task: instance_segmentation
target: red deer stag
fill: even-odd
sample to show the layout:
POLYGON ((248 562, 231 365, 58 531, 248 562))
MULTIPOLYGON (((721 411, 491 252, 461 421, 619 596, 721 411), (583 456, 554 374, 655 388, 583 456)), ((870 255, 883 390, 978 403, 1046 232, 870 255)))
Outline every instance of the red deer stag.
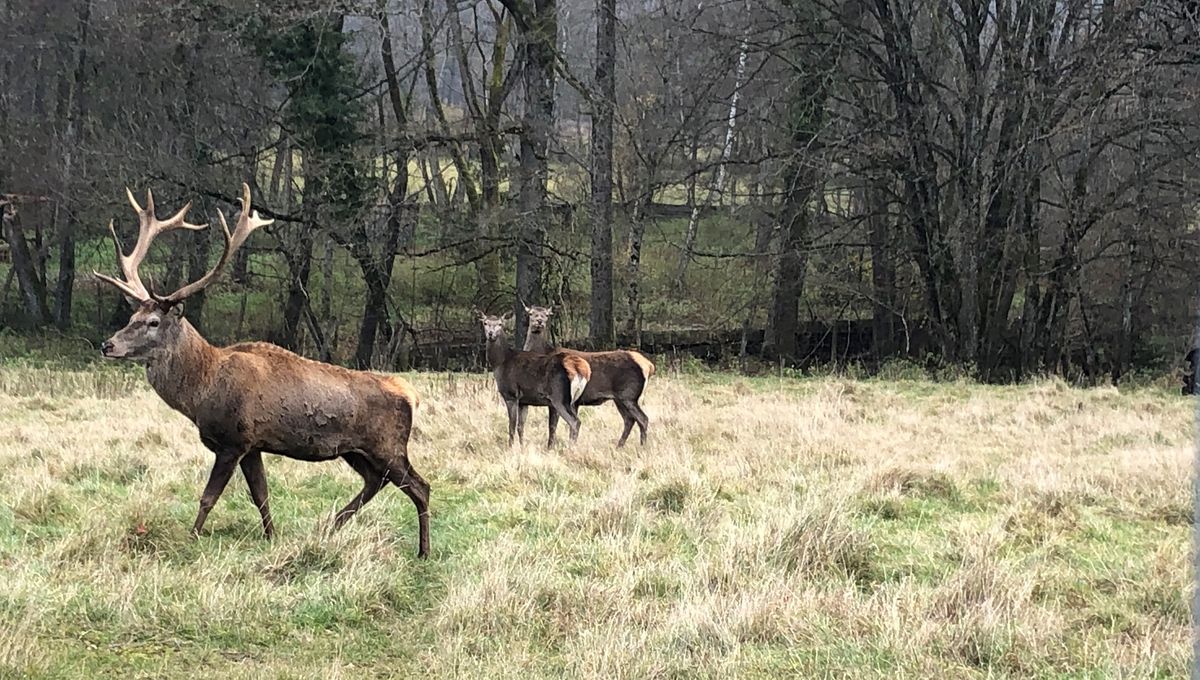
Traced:
POLYGON ((101 345, 104 358, 136 360, 145 364, 148 381, 164 402, 196 423, 202 443, 217 456, 201 498, 192 532, 199 536, 208 515, 239 465, 246 479, 251 497, 260 512, 265 535, 270 539, 274 530, 268 503, 268 489, 261 453, 266 452, 312 462, 343 458, 365 481, 361 492, 335 515, 334 528, 340 527, 390 481, 402 489, 417 507, 420 558, 429 553, 428 520, 429 484, 411 467, 406 450, 418 397, 412 387, 402 379, 351 370, 303 358, 278 346, 261 342, 242 343, 223 348, 210 345, 183 316, 181 302, 213 282, 234 253, 257 228, 272 223, 251 210, 250 189, 244 183, 240 217, 232 235, 223 214, 218 213, 224 233, 224 249, 216 265, 201 278, 166 296, 152 294, 140 280, 138 269, 156 236, 177 229, 203 229, 184 220, 191 203, 167 220, 156 219, 152 194, 148 190, 144 209, 126 190, 139 222, 139 236, 133 251, 126 256, 110 222, 124 281, 97 273, 96 277, 116 287, 137 306, 128 325, 101 345))
MULTIPOLYGON (((639 426, 641 444, 645 445, 647 438, 648 418, 639 405, 639 400, 650 377, 655 371, 654 364, 641 353, 630 350, 587 352, 555 348, 549 343, 547 326, 552 312, 552 308, 539 306, 525 306, 529 321, 524 349, 531 352, 544 353, 557 352, 586 359, 592 370, 591 377, 578 401, 578 405, 598 405, 610 400, 615 404, 624 421, 624 430, 616 446, 624 446, 635 422, 639 426)), ((549 414, 549 425, 550 437, 553 442, 557 415, 552 409, 549 414)))
MULTIPOLYGON (((578 438, 580 424, 575 403, 584 391, 592 372, 587 362, 577 357, 561 355, 550 355, 514 350, 509 347, 505 329, 506 317, 490 316, 478 311, 487 342, 487 358, 495 377, 497 388, 507 407, 509 424, 509 445, 513 443, 515 432, 518 439, 523 442, 524 421, 528 406, 548 406, 555 421, 559 415, 568 423, 572 443, 578 438)), ((554 427, 551 425, 548 447, 554 444, 554 427)))

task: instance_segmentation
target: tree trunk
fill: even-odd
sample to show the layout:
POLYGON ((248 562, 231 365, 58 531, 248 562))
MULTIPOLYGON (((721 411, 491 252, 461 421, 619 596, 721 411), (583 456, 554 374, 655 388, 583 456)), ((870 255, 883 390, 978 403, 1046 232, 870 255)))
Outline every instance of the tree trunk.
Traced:
POLYGON ((361 370, 372 369, 372 361, 377 333, 381 325, 386 327, 388 323, 386 311, 388 276, 378 268, 364 264, 362 268, 364 280, 367 288, 362 319, 360 326, 355 356, 355 367, 361 370))
MULTIPOLYGON (((196 281, 203 277, 210 267, 208 261, 211 232, 210 228, 186 234, 191 245, 188 256, 188 281, 196 281)), ((189 321, 195 326, 197 330, 203 332, 203 311, 206 300, 207 291, 202 289, 187 299, 186 306, 189 321)))
POLYGON ((873 348, 876 359, 881 361, 896 354, 897 331, 896 326, 897 315, 896 274, 891 239, 891 227, 884 190, 878 186, 879 179, 868 179, 863 191, 863 208, 866 213, 870 232, 871 265, 872 273, 872 322, 873 348))
MULTIPOLYGON (((1139 134, 1135 157, 1136 167, 1135 176, 1136 188, 1135 215, 1132 221, 1125 224, 1122 235, 1125 242, 1124 269, 1120 294, 1120 330, 1115 361, 1112 367, 1112 380, 1115 384, 1132 365, 1135 327, 1133 323, 1135 276, 1139 263, 1139 233, 1148 221, 1149 207, 1146 189, 1147 132, 1144 126, 1139 134)), ((1138 92, 1142 119, 1151 118, 1146 93, 1138 92)))
POLYGON ((507 69, 506 60, 513 20, 511 14, 505 16, 491 6, 496 32, 492 42, 490 72, 487 63, 483 64, 483 96, 477 91, 474 81, 475 69, 468 54, 457 0, 446 0, 449 32, 458 67, 459 80, 467 109, 473 121, 478 141, 480 205, 475 214, 479 245, 484 251, 477 264, 479 302, 484 308, 498 296, 501 285, 501 256, 497 244, 501 217, 501 156, 504 144, 500 131, 500 123, 505 101, 515 82, 514 75, 521 71, 519 64, 507 69))
POLYGON ((807 259, 808 223, 809 219, 807 203, 811 192, 811 177, 799 167, 798 162, 793 162, 787 175, 790 179, 785 189, 781 225, 781 244, 772 303, 772 325, 768 330, 764 353, 770 358, 790 363, 797 361, 799 352, 798 341, 799 301, 803 291, 807 259))
MULTIPOLYGON (((717 199, 720 203, 724 200, 726 177, 726 164, 731 156, 735 137, 736 123, 739 111, 739 102, 742 88, 744 83, 748 52, 748 41, 746 36, 739 43, 739 52, 734 81, 734 88, 730 98, 730 105, 727 118, 725 139, 722 151, 721 162, 718 166, 714 187, 717 191, 717 199)), ((737 203, 732 197, 729 203, 731 210, 737 203)), ((751 9, 749 0, 745 4, 745 10, 749 13, 751 9)))
POLYGON ((18 218, 15 205, 0 201, 0 222, 3 227, 4 237, 9 245, 12 264, 27 315, 35 325, 44 325, 50 318, 50 311, 47 305, 46 290, 43 282, 37 275, 33 255, 30 251, 18 218))
MULTIPOLYGON (((688 180, 687 191, 687 204, 690 208, 688 221, 682 246, 680 252, 680 257, 676 270, 672 287, 673 293, 677 295, 683 291, 684 283, 687 267, 692 258, 698 229, 701 207, 697 199, 697 189, 699 174, 697 167, 700 140, 698 135, 692 135, 690 152, 691 176, 688 180)), ((710 196, 712 192, 710 187, 710 196)))
MULTIPOLYGON (((82 0, 77 8, 78 16, 77 50, 67 112, 67 122, 63 138, 63 189, 70 190, 77 169, 80 173, 86 172, 81 163, 76 164, 76 158, 84 139, 83 123, 87 109, 84 97, 85 70, 88 62, 87 46, 91 9, 91 0, 82 0)), ((70 326, 76 263, 76 242, 75 235, 78 224, 72 210, 63 218, 60 206, 56 206, 55 212, 58 229, 58 261, 59 267, 56 284, 54 317, 55 323, 61 330, 70 326)))
POLYGON ((556 72, 557 20, 557 0, 533 0, 533 13, 527 13, 518 24, 522 29, 525 58, 523 72, 525 110, 520 140, 520 165, 518 171, 519 192, 518 203, 520 214, 516 269, 516 290, 518 298, 514 303, 516 322, 514 337, 524 337, 528 325, 524 305, 541 303, 542 251, 546 232, 548 163, 549 147, 555 124, 554 96, 556 72))
POLYGON ((812 156, 818 144, 818 134, 825 118, 825 86, 818 59, 803 55, 799 64, 812 58, 813 73, 797 74, 798 83, 789 108, 789 135, 787 151, 790 158, 784 169, 781 206, 779 212, 781 230, 780 251, 773 293, 772 310, 764 344, 764 356, 790 363, 799 359, 797 342, 799 301, 803 291, 809 233, 809 202, 819 189, 812 156))
POLYGON ((640 345, 642 324, 641 295, 641 254, 645 230, 646 207, 652 194, 648 184, 645 194, 636 200, 631 218, 629 240, 627 274, 627 316, 625 324, 625 332, 634 336, 636 344, 640 345))
MULTIPOLYGON (((429 96, 429 106, 440 131, 447 136, 452 135, 440 94, 435 58, 432 0, 423 0, 419 19, 426 88, 429 96)), ((464 192, 469 212, 474 212, 478 206, 478 194, 472 168, 465 160, 458 142, 450 142, 446 146, 458 175, 457 189, 464 192)), ((431 173, 437 182, 442 183, 440 168, 434 166, 431 173)))
POLYGON ((615 344, 613 302, 612 198, 613 180, 613 117, 615 100, 616 0, 597 0, 596 88, 591 131, 592 180, 591 193, 592 198, 591 287, 589 330, 591 344, 595 347, 610 347, 615 344))
POLYGON ((319 319, 322 323, 327 324, 331 323, 333 319, 332 309, 333 299, 336 288, 334 269, 335 265, 336 242, 327 235, 323 240, 323 252, 321 258, 321 270, 323 288, 321 297, 319 319))
POLYGON ((311 268, 311 255, 315 226, 306 220, 303 224, 298 227, 298 237, 285 250, 283 254, 288 266, 288 284, 283 316, 283 325, 280 337, 280 344, 286 348, 296 351, 299 345, 299 332, 307 302, 307 290, 311 268))

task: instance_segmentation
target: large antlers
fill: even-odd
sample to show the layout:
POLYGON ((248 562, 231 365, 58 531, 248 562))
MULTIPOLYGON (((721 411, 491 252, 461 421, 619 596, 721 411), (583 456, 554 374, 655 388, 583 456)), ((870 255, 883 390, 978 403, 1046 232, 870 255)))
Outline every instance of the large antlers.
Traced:
POLYGON ((139 225, 139 235, 133 250, 127 257, 124 253, 112 220, 110 220, 109 229, 115 243, 118 262, 125 280, 123 281, 93 271, 96 277, 113 285, 122 291, 126 296, 139 302, 143 302, 152 298, 148 289, 140 280, 138 268, 148 252, 152 242, 159 234, 177 229, 199 230, 208 226, 187 223, 184 218, 191 206, 190 201, 177 213, 165 221, 158 220, 154 211, 154 202, 152 192, 147 188, 145 209, 138 204, 131 191, 126 188, 128 201, 138 215, 139 225))
POLYGON ((218 210, 218 215, 222 226, 225 242, 222 254, 217 263, 200 279, 186 285, 167 296, 155 298, 161 302, 175 304, 207 287, 219 274, 234 252, 239 249, 255 229, 271 224, 275 220, 260 218, 257 212, 251 209, 251 198, 249 185, 243 182, 241 200, 242 210, 234 231, 231 236, 223 211, 218 210))
POLYGON ((148 252, 152 241, 162 233, 177 229, 199 230, 208 226, 187 223, 184 218, 191 206, 190 202, 168 220, 160 221, 155 217, 152 193, 148 190, 145 210, 139 205, 127 188, 128 199, 139 216, 139 234, 137 243, 129 256, 125 256, 111 220, 109 227, 116 244, 118 262, 124 275, 125 281, 94 272, 96 277, 115 286, 127 296, 139 302, 154 299, 164 303, 175 304, 207 287, 218 275, 231 256, 245 241, 255 229, 270 224, 274 220, 263 219, 251 210, 250 191, 249 186, 243 182, 242 209, 236 228, 231 236, 224 214, 218 211, 225 239, 224 249, 218 263, 198 280, 186 285, 167 296, 153 295, 140 280, 138 268, 148 252))

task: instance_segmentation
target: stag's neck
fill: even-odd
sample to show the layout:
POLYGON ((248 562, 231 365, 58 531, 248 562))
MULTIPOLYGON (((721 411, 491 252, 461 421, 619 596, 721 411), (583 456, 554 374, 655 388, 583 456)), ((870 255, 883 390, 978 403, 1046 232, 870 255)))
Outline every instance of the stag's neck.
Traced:
POLYGON ((525 351, 544 353, 552 351, 554 348, 550 343, 545 331, 536 331, 531 328, 527 332, 527 336, 524 347, 525 351))
POLYGON ((495 369, 502 365, 513 353, 509 346, 506 338, 502 337, 494 340, 488 340, 487 345, 487 357, 490 367, 495 369))
POLYGON ((198 404, 207 397, 209 382, 218 360, 219 350, 206 341, 196 329, 185 319, 180 319, 177 339, 166 350, 153 356, 147 364, 147 377, 154 390, 172 408, 193 419, 198 404))

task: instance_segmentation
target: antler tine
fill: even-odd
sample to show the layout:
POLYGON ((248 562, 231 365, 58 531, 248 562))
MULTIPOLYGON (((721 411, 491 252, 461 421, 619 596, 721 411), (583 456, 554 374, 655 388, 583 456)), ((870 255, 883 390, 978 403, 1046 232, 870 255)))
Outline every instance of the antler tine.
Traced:
MULTIPOLYGON (((141 282, 137 274, 136 266, 131 268, 131 258, 125 256, 120 240, 116 232, 114 220, 109 220, 109 230, 114 243, 118 264, 126 281, 122 281, 100 273, 93 270, 93 275, 97 278, 111 284, 131 299, 142 302, 151 298, 150 293, 141 282)), ((136 202, 127 188, 127 194, 131 203, 136 206, 136 202)), ((140 206, 136 207, 140 212, 140 206)))
POLYGON ((233 234, 233 249, 235 250, 242 245, 252 232, 260 227, 272 224, 275 220, 261 218, 257 212, 252 210, 250 188, 248 183, 243 183, 241 200, 242 208, 238 223, 233 234))
POLYGON ((139 228, 138 239, 132 251, 126 256, 117 236, 113 222, 109 225, 116 247, 118 262, 125 280, 120 282, 113 278, 97 274, 98 278, 114 285, 128 296, 140 302, 148 300, 154 297, 142 282, 138 271, 140 265, 148 253, 153 240, 160 234, 177 229, 197 230, 206 228, 208 224, 198 225, 189 223, 185 221, 186 214, 191 207, 190 201, 183 208, 170 218, 164 221, 157 219, 154 212, 154 198, 151 190, 147 189, 145 207, 141 206, 134 197, 132 191, 126 186, 126 193, 128 201, 138 216, 139 228))
POLYGON ((202 224, 193 224, 186 221, 185 219, 187 212, 192 208, 192 203, 190 200, 174 215, 166 220, 161 222, 164 231, 172 229, 184 229, 194 231, 202 230, 208 227, 208 223, 202 224))
POLYGON ((275 220, 261 218, 251 209, 250 190, 248 184, 243 183, 243 191, 241 199, 242 211, 232 235, 222 210, 217 211, 225 241, 221 257, 215 265, 200 279, 188 284, 167 296, 155 298, 162 302, 177 303, 207 287, 219 274, 230 258, 244 243, 253 231, 260 227, 271 224, 275 220))

